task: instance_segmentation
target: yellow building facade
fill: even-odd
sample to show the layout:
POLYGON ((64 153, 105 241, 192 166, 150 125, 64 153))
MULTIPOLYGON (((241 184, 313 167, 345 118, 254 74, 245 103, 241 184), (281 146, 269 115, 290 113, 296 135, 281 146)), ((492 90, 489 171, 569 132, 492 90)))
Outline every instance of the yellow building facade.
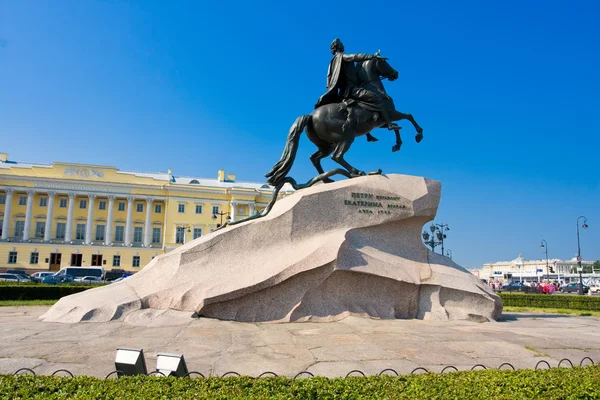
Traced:
MULTIPOLYGON (((274 189, 265 183, 237 182, 234 175, 219 169, 216 179, 175 176, 170 170, 165 173, 150 173, 121 171, 114 167, 55 162, 49 165, 9 161, 7 154, 0 154, 0 271, 8 269, 23 269, 28 272, 43 271, 56 271, 67 266, 101 266, 106 270, 116 269, 137 272, 155 257, 212 231, 228 220, 238 220, 266 208, 274 189)), ((292 191, 282 191, 279 196, 285 196, 292 191)))

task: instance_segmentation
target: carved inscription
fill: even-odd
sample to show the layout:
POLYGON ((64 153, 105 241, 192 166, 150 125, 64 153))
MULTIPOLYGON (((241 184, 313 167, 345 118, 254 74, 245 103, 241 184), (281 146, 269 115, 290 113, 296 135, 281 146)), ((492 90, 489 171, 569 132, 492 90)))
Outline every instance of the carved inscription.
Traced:
POLYGON ((96 177, 101 178, 105 177, 103 171, 95 169, 77 168, 66 168, 64 171, 64 175, 67 176, 77 176, 85 178, 92 177, 96 177))
POLYGON ((400 203, 401 197, 397 196, 377 195, 370 193, 358 193, 352 192, 350 198, 344 200, 344 206, 356 207, 358 213, 370 215, 381 214, 392 214, 392 211, 406 209, 406 205, 400 203))

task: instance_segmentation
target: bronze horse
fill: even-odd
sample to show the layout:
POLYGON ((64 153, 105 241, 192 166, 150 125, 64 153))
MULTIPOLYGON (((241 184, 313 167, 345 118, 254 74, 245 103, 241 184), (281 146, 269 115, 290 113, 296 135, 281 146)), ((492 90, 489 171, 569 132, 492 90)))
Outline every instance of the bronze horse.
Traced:
MULTIPOLYGON (((308 139, 318 147, 318 151, 310 156, 311 161, 320 175, 324 173, 320 160, 330 155, 333 160, 345 168, 352 177, 366 175, 364 171, 357 170, 344 159, 344 155, 350 148, 355 138, 366 134, 384 124, 378 113, 362 108, 355 104, 347 106, 341 103, 323 105, 309 114, 298 117, 289 131, 285 148, 280 159, 266 175, 268 184, 276 187, 283 183, 293 164, 296 154, 301 133, 306 129, 308 139)), ((371 85, 381 92, 386 93, 380 77, 386 78, 392 81, 398 78, 398 72, 389 65, 385 59, 380 58, 358 63, 357 67, 357 73, 362 85, 371 85)), ((395 110, 393 102, 390 97, 388 106, 390 111, 390 120, 397 121, 405 119, 411 122, 417 132, 416 138, 417 144, 423 138, 422 129, 410 114, 406 114, 395 110)), ((401 143, 398 130, 396 131, 397 143, 393 150, 397 152, 401 143)), ((332 182, 327 177, 323 182, 332 182)))

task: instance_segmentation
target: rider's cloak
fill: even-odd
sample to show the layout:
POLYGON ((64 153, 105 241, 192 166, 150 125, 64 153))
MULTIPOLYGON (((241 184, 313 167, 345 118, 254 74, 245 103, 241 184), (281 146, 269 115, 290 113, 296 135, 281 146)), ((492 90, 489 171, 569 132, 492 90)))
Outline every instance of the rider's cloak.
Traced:
POLYGON ((327 76, 327 92, 321 96, 315 106, 315 109, 321 106, 333 103, 337 103, 341 101, 339 90, 345 90, 345 88, 339 86, 346 86, 339 83, 345 83, 340 81, 341 74, 343 63, 343 53, 339 52, 332 57, 329 66, 327 76))

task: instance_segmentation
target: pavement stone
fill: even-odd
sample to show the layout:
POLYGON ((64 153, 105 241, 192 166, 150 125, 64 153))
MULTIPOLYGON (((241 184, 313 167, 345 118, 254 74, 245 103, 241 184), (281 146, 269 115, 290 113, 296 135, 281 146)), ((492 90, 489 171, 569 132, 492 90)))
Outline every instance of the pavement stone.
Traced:
POLYGON ((358 370, 367 375, 376 375, 389 368, 400 374, 409 374, 420 366, 437 373, 451 365, 460 370, 469 370, 478 363, 496 369, 505 362, 517 368, 534 368, 543 359, 555 368, 561 359, 568 358, 577 366, 584 357, 590 357, 595 363, 600 362, 600 318, 526 313, 507 313, 501 322, 390 320, 350 317, 340 321, 324 323, 244 323, 203 318, 195 320, 188 312, 144 310, 131 314, 125 321, 67 324, 42 322, 37 319, 48 307, 0 307, 0 373, 13 373, 20 368, 31 368, 38 374, 49 375, 59 369, 66 369, 77 375, 104 377, 114 370, 115 349, 120 346, 143 348, 148 371, 154 370, 158 352, 184 354, 189 370, 219 376, 231 371, 250 376, 257 376, 266 371, 292 377, 302 371, 329 377, 342 377, 352 370, 358 370))

